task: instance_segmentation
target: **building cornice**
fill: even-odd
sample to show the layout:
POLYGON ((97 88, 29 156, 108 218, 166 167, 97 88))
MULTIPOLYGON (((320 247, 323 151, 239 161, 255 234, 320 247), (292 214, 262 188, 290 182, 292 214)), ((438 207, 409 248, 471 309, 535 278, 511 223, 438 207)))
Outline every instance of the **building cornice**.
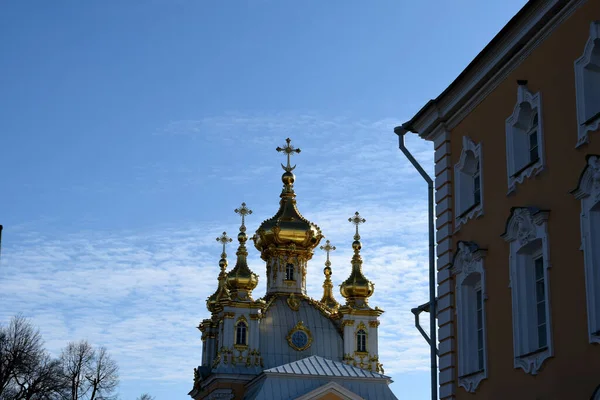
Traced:
POLYGON ((404 123, 403 127, 410 132, 418 133, 421 138, 433 141, 441 123, 450 130, 455 127, 491 92, 544 40, 568 17, 588 0, 530 0, 503 28, 447 88, 435 99, 430 101, 410 120, 404 123))

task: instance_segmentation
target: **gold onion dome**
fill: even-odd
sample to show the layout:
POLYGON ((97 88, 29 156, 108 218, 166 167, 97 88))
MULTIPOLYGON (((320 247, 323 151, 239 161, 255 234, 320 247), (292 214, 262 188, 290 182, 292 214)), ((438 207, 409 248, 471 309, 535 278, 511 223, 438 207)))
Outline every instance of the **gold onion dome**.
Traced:
POLYGON ((343 297, 346 298, 348 304, 352 306, 363 307, 367 307, 367 298, 373 294, 374 290, 374 284, 365 277, 362 272, 362 259, 360 255, 360 251, 362 246, 360 240, 360 236, 358 232, 358 225, 367 221, 360 216, 357 211, 354 216, 348 220, 356 226, 356 231, 352 245, 354 252, 352 259, 352 269, 349 278, 341 284, 340 291, 343 297))
POLYGON ((293 245, 295 249, 300 251, 304 250, 310 253, 319 243, 323 236, 319 227, 302 216, 296 206, 296 195, 293 188, 295 177, 292 172, 296 166, 290 166, 290 156, 295 153, 300 153, 300 149, 296 149, 290 144, 291 140, 288 138, 284 147, 277 147, 277 151, 286 153, 287 159, 287 166, 281 165, 285 172, 282 176, 282 181, 284 185, 280 198, 280 207, 276 214, 271 218, 264 221, 258 228, 254 237, 253 236, 255 246, 261 253, 261 257, 266 260, 265 251, 272 247, 287 246, 293 245))
POLYGON ((240 208, 234 211, 242 216, 242 223, 238 236, 239 246, 236 253, 237 257, 236 266, 227 274, 227 285, 234 298, 244 300, 250 297, 250 292, 258 285, 258 276, 249 269, 247 262, 248 253, 245 244, 248 238, 245 225, 245 216, 252 214, 252 210, 246 207, 244 202, 240 208))
POLYGON ((228 264, 227 259, 227 255, 225 251, 226 244, 232 242, 232 239, 227 236, 226 232, 222 232, 224 233, 219 237, 215 239, 222 244, 223 250, 219 262, 220 272, 218 278, 218 287, 216 291, 207 299, 206 304, 208 310, 212 312, 216 311, 217 304, 224 299, 230 299, 230 295, 229 291, 227 287, 227 276, 226 269, 228 264))

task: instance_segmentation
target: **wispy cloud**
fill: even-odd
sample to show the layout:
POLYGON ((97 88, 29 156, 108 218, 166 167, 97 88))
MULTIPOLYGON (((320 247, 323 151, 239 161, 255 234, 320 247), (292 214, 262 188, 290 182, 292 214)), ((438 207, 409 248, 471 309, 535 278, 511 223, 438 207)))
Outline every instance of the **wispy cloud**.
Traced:
MULTIPOLYGON (((365 276, 375 282, 376 291, 370 302, 385 309, 380 330, 380 357, 389 375, 427 369, 428 347, 415 329, 410 308, 427 301, 427 248, 425 187, 421 179, 400 153, 392 129, 398 121, 390 119, 371 121, 343 117, 327 118, 313 114, 286 113, 271 115, 235 114, 170 123, 156 132, 184 145, 186 141, 199 137, 214 144, 210 149, 221 149, 220 159, 235 157, 237 148, 243 144, 244 162, 212 164, 214 176, 224 185, 242 185, 247 193, 262 192, 254 214, 248 221, 250 231, 276 212, 277 206, 279 160, 273 149, 289 135, 303 151, 297 160, 298 207, 305 216, 317 224, 338 249, 332 256, 334 282, 337 286, 349 275, 353 226, 346 221, 357 209, 368 220, 361 228, 365 276)), ((13 236, 4 249, 0 275, 0 290, 4 306, 0 310, 0 320, 5 321, 17 312, 25 312, 40 327, 50 350, 56 353, 69 340, 84 338, 110 348, 121 366, 122 379, 148 379, 190 382, 192 369, 200 363, 201 349, 200 335, 194 327, 209 315, 203 301, 215 290, 220 250, 214 239, 223 231, 223 217, 203 209, 196 221, 184 226, 174 226, 165 221, 155 228, 112 232, 63 229, 51 234, 27 224, 13 230, 13 236)), ((325 255, 318 250, 309 265, 308 290, 312 297, 321 298, 325 255)), ((408 138, 416 157, 427 166, 432 165, 432 149, 428 144, 408 138)), ((264 263, 252 249, 248 264, 262 277, 254 297, 264 294, 264 263)), ((173 166, 183 175, 181 185, 198 170, 188 165, 173 166)), ((165 174, 173 174, 168 165, 159 164, 165 174)))

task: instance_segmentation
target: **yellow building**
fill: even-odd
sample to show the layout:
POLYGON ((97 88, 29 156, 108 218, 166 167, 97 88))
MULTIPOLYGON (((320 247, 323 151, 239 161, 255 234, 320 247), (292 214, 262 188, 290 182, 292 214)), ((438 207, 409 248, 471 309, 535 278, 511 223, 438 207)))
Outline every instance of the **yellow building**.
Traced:
POLYGON ((530 0, 441 95, 424 106, 403 128, 435 144, 435 213, 436 217, 439 365, 439 393, 441 399, 600 399, 600 0, 530 0))

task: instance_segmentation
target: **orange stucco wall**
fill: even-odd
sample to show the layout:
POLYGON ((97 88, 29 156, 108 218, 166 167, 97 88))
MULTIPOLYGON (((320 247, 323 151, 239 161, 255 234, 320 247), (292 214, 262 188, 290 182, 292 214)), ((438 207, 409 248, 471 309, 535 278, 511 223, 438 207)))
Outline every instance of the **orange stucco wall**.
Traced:
POLYGON ((600 154, 600 132, 590 133, 590 143, 576 150, 577 136, 574 61, 581 56, 589 34, 590 21, 600 20, 600 2, 590 0, 566 20, 542 43, 479 105, 452 131, 450 136, 452 166, 458 162, 462 145, 462 135, 468 135, 477 143, 481 142, 483 155, 484 215, 476 220, 469 221, 452 238, 454 250, 458 240, 469 240, 488 250, 485 263, 488 298, 486 303, 487 317, 488 377, 479 386, 475 394, 468 393, 462 388, 456 388, 456 399, 562 399, 587 400, 600 382, 600 346, 588 343, 583 255, 580 249, 580 202, 568 192, 576 187, 580 175, 585 165, 585 154, 600 154), (509 245, 501 237, 512 206, 534 206, 551 211, 548 223, 550 255, 549 288, 554 348, 554 357, 547 360, 538 376, 533 376, 513 367, 511 292, 509 286, 509 245), (541 174, 517 185, 517 192, 507 197, 507 181, 505 119, 511 115, 516 102, 518 79, 528 79, 528 88, 532 93, 541 92, 546 162, 546 168, 541 174))

